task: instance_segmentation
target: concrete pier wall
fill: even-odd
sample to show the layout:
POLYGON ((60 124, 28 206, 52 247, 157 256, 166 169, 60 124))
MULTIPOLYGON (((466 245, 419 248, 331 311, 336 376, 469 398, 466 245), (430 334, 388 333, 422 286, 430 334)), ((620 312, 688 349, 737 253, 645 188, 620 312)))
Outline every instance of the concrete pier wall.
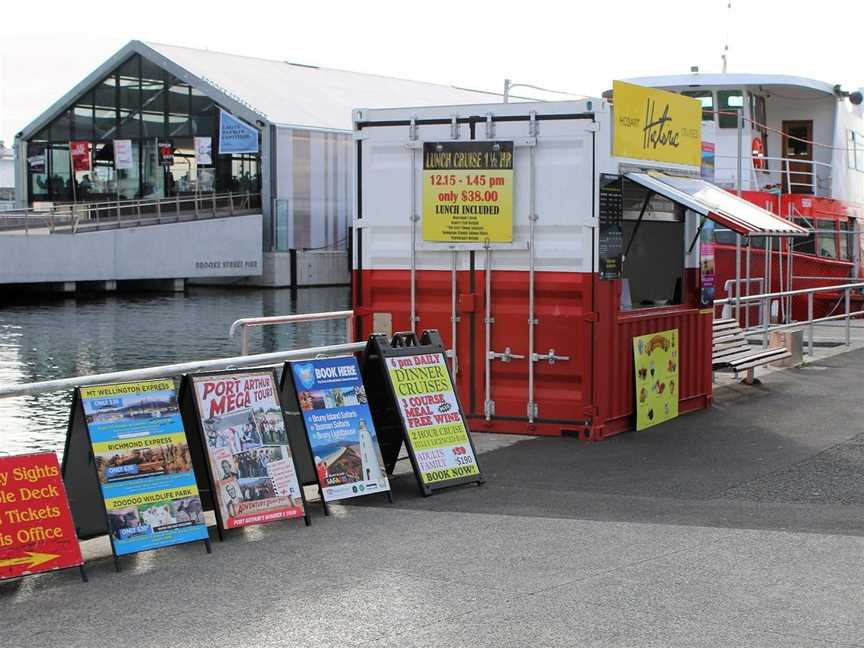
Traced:
POLYGON ((0 234, 0 284, 25 284, 196 278, 247 277, 262 275, 262 218, 261 214, 74 234, 0 234))

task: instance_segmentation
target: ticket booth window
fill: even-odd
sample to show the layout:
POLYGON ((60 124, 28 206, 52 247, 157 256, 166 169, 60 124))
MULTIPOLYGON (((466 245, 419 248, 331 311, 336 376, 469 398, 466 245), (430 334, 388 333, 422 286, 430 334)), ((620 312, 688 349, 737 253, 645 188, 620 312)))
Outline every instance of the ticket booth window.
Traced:
POLYGON ((675 203, 632 182, 625 180, 623 221, 624 245, 626 254, 623 264, 623 279, 625 283, 621 305, 622 309, 629 310, 658 307, 683 303, 683 296, 685 269, 685 209, 675 203))

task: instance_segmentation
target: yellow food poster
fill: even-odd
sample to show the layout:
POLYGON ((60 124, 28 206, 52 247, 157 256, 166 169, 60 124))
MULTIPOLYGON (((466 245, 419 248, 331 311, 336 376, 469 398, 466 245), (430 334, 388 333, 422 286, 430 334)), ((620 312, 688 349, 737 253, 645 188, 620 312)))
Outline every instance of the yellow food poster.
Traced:
POLYGON ((702 109, 699 100, 673 93, 614 80, 613 87, 614 140, 613 145, 613 155, 623 157, 694 166, 700 166, 702 161, 701 132, 702 109))
POLYGON ((422 237, 423 241, 462 244, 510 243, 513 239, 513 141, 469 141, 465 142, 425 142, 423 146, 423 188, 422 237))
POLYGON ((677 329, 633 337, 634 366, 636 393, 636 429, 641 430, 674 418, 678 417, 679 389, 679 347, 677 329))
POLYGON ((457 399, 443 353, 431 353, 412 356, 387 358, 387 364, 390 377, 422 483, 426 485, 473 476, 479 476, 480 472, 457 399))

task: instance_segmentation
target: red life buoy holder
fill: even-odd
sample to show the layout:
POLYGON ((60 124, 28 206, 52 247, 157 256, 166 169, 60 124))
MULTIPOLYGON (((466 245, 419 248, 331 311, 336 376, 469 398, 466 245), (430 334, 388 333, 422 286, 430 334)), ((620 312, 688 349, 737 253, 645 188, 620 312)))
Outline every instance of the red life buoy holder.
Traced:
POLYGON ((752 152, 752 160, 754 169, 762 169, 765 167, 764 152, 764 147, 762 139, 758 137, 754 137, 752 140, 752 144, 751 148, 752 152))

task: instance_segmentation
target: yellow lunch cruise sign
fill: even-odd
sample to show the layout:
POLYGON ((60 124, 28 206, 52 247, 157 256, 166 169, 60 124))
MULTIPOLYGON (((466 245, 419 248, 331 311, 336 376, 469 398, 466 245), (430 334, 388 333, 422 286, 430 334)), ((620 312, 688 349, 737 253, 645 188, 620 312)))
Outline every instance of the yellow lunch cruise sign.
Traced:
POLYGON ((613 152, 614 156, 686 165, 699 166, 701 162, 701 126, 702 112, 700 102, 696 99, 669 92, 618 81, 613 81, 613 113, 614 117, 613 152))

